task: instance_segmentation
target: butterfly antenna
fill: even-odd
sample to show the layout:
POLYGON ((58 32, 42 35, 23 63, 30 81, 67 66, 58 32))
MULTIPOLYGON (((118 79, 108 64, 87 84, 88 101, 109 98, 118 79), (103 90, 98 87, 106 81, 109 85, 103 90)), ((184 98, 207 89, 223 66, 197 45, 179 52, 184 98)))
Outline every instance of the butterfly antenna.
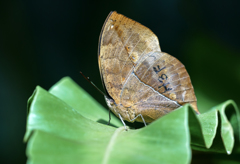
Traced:
POLYGON ((87 77, 80 71, 80 73, 90 84, 94 87, 103 95, 107 97, 108 97, 105 93, 100 90, 90 79, 91 78, 87 77))
MULTIPOLYGON (((89 77, 86 77, 80 70, 80 74, 94 87, 103 95, 109 98, 110 97, 103 92, 91 81, 89 77)), ((111 112, 109 108, 109 120, 107 124, 110 125, 111 117, 111 112)))

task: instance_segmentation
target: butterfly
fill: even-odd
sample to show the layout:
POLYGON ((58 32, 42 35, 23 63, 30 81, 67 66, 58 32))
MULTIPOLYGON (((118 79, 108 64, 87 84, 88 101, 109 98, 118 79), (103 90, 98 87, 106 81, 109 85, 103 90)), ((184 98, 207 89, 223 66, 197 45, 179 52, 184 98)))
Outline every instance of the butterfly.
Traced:
POLYGON ((107 95, 105 98, 108 106, 113 113, 122 120, 123 124, 125 125, 123 120, 130 122, 138 121, 139 122, 150 123, 164 115, 182 106, 188 102, 198 114, 197 101, 189 75, 184 66, 179 60, 172 56, 161 51, 157 36, 149 29, 141 24, 114 11, 109 14, 102 28, 99 39, 98 60, 101 77, 107 95))

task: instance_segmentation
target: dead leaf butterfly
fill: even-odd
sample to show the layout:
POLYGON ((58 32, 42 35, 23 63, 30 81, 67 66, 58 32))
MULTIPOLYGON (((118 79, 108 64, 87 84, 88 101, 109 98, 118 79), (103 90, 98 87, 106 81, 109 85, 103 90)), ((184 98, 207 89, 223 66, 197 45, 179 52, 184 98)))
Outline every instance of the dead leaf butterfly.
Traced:
POLYGON ((151 30, 137 22, 122 15, 114 11, 109 14, 102 28, 99 40, 98 60, 100 72, 103 84, 108 95, 105 97, 107 104, 113 113, 123 121, 134 122, 134 121, 150 123, 162 116, 178 108, 187 103, 191 105, 198 114, 197 101, 190 78, 183 64, 174 57, 161 51, 158 39, 156 35, 151 30))

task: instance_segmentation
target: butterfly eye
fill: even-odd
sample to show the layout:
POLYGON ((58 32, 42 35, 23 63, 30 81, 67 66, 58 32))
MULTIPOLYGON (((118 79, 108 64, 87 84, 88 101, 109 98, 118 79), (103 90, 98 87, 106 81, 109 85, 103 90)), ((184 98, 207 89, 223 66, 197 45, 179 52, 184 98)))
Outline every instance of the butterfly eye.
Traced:
POLYGON ((113 107, 114 103, 114 102, 111 98, 110 105, 112 105, 113 107))

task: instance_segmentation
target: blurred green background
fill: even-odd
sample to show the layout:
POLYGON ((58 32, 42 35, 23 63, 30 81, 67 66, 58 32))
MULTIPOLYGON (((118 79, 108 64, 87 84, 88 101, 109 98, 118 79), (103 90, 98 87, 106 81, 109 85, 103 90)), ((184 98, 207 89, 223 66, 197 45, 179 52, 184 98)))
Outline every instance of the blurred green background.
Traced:
POLYGON ((240 0, 220 0, 216 1, 210 0, 151 0, 145 1, 141 0, 101 1, 63 0, 37 0, 33 1, 9 0, 0 0, 0 73, 1 77, 0 84, 1 88, 0 95, 0 141, 1 153, 0 162, 9 163, 26 163, 25 148, 23 142, 26 120, 26 110, 27 100, 38 84, 47 90, 64 76, 69 76, 73 79, 99 102, 106 107, 103 96, 94 89, 79 73, 80 70, 102 89, 101 79, 99 74, 97 54, 99 35, 103 24, 110 11, 114 10, 147 26, 158 36, 162 50, 178 58, 186 67, 190 75, 198 100, 198 104, 200 112, 206 111, 212 107, 228 99, 233 99, 240 106, 239 90, 240 76, 240 4, 240 0))

